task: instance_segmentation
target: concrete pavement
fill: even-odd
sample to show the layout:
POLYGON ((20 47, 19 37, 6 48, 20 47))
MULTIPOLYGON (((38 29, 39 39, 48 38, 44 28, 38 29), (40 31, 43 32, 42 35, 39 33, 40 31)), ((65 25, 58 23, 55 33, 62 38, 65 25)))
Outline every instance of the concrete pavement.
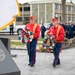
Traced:
POLYGON ((34 67, 32 67, 28 66, 28 58, 27 51, 25 50, 11 50, 11 54, 17 54, 17 57, 15 58, 13 58, 16 63, 21 71, 21 75, 75 75, 75 48, 71 48, 69 49, 63 50, 60 55, 61 63, 61 65, 57 66, 54 68, 52 65, 53 58, 53 54, 51 53, 43 53, 37 52, 36 57, 36 63, 34 67))

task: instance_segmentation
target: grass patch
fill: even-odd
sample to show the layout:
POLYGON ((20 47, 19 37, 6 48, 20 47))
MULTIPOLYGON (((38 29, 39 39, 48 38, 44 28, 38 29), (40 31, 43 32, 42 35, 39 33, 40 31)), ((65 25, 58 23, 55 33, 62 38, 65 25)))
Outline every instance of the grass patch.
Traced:
MULTIPOLYGON (((16 45, 24 46, 27 44, 22 44, 22 42, 12 41, 11 42, 11 46, 14 45, 18 46, 16 45)), ((43 39, 42 38, 38 38, 38 41, 43 41, 43 39)), ((37 46, 43 45, 41 43, 37 43, 37 46)), ((15 39, 10 39, 13 40, 17 40, 15 39)))
MULTIPOLYGON (((38 37, 38 41, 42 41, 44 40, 40 37, 39 39, 38 37)), ((18 38, 11 38, 11 40, 18 40, 18 38)))
POLYGON ((37 46, 41 46, 40 45, 42 46, 42 43, 37 43, 37 46))
POLYGON ((38 41, 43 41, 43 39, 42 38, 38 38, 38 41))
POLYGON ((11 45, 22 45, 23 46, 24 45, 25 47, 25 44, 23 44, 20 42, 11 42, 11 45))
MULTIPOLYGON (((18 45, 21 46, 25 46, 27 44, 23 44, 20 42, 11 42, 11 46, 13 45, 17 45, 16 46, 18 45)), ((37 46, 43 45, 41 43, 37 43, 37 46)))

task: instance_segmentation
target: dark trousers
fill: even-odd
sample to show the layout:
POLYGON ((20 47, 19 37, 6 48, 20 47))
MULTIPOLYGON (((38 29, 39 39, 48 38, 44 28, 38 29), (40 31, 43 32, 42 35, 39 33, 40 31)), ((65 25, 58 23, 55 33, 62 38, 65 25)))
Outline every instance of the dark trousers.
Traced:
POLYGON ((55 47, 53 51, 55 52, 53 52, 54 54, 54 61, 52 62, 56 63, 60 63, 60 59, 59 56, 62 45, 62 43, 56 43, 55 47))
POLYGON ((45 34, 45 32, 41 32, 41 37, 44 38, 45 34))
POLYGON ((29 63, 31 64, 35 64, 36 60, 36 49, 37 39, 33 39, 32 42, 28 43, 27 42, 27 47, 29 58, 29 63))
POLYGON ((68 39, 70 39, 74 37, 73 34, 74 33, 68 33, 68 39))
POLYGON ((10 35, 13 34, 14 34, 13 29, 14 28, 10 29, 10 35))

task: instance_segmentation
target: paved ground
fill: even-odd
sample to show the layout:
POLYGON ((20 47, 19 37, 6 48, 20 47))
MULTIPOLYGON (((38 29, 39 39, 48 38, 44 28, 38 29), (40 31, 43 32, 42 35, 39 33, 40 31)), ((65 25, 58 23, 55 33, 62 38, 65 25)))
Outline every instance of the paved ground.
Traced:
POLYGON ((17 39, 18 37, 19 36, 15 33, 14 35, 10 35, 9 33, 0 33, 0 37, 3 37, 13 39, 17 39))
POLYGON ((61 58, 61 65, 60 66, 56 66, 55 69, 52 65, 53 58, 53 54, 51 53, 41 53, 37 52, 37 59, 36 57, 37 62, 34 67, 29 67, 28 64, 28 56, 26 51, 22 50, 13 50, 12 49, 11 54, 17 54, 17 57, 15 58, 13 58, 16 63, 21 71, 21 75, 75 75, 75 48, 70 48, 72 49, 67 49, 62 51, 60 56, 61 58))

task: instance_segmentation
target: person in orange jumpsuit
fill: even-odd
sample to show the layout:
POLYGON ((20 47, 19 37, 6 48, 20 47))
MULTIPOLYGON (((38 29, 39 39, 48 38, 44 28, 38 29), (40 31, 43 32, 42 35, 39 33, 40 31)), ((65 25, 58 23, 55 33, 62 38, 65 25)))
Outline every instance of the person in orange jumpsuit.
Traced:
POLYGON ((50 33, 54 33, 53 34, 55 37, 55 48, 53 49, 54 59, 52 64, 55 68, 56 65, 60 65, 60 57, 59 59, 60 52, 62 45, 63 40, 64 42, 64 34, 65 36, 64 28, 59 24, 58 23, 58 19, 57 18, 53 18, 52 21, 53 26, 50 28, 47 34, 50 35, 50 33))
MULTIPOLYGON (((31 31, 32 31, 33 35, 32 37, 32 41, 31 42, 27 42, 27 47, 29 58, 29 64, 28 65, 32 67, 32 65, 33 67, 36 61, 36 49, 37 41, 39 37, 40 33, 40 27, 35 21, 35 17, 34 16, 30 16, 30 23, 26 24, 25 28, 31 31)), ((28 36, 27 35, 27 37, 28 37, 28 36)))

